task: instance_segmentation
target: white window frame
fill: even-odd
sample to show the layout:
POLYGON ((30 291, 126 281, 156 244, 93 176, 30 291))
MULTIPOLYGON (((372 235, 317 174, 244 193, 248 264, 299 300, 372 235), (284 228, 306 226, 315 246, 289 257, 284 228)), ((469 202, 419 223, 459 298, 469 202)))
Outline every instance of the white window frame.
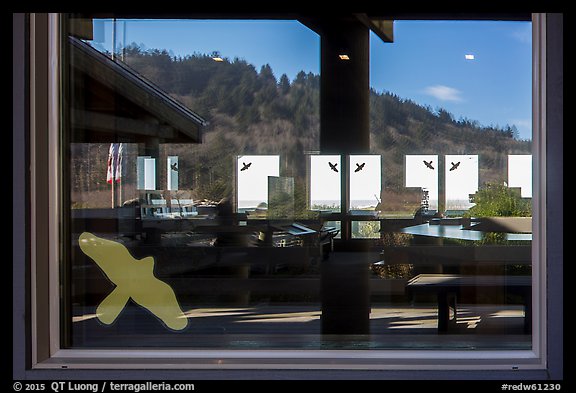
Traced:
POLYGON ((533 238, 532 247, 533 269, 533 291, 532 350, 465 350, 221 350, 189 350, 119 349, 115 350, 65 349, 61 347, 60 305, 61 287, 59 270, 62 234, 59 219, 62 207, 60 203, 61 168, 59 159, 60 139, 60 85, 60 14, 47 14, 46 24, 41 24, 35 14, 31 14, 30 73, 34 75, 36 66, 43 64, 48 68, 48 82, 46 86, 37 83, 36 78, 30 78, 31 170, 31 331, 32 369, 267 369, 279 369, 412 370, 541 370, 546 368, 547 350, 546 334, 547 320, 546 257, 546 78, 546 14, 533 14, 533 191, 533 238), (35 247, 46 234, 37 228, 46 224, 34 208, 37 198, 47 198, 50 209, 48 213, 48 254, 37 253, 35 247), (34 154, 38 137, 48 129, 48 150, 47 163, 36 162, 34 154), (47 26, 48 56, 38 55, 35 38, 41 26, 47 26), (36 189, 37 170, 45 163, 49 168, 48 189, 36 189), (36 274, 39 268, 47 269, 49 273, 48 284, 40 282, 36 274), (38 119, 47 114, 47 128, 38 126, 38 119), (49 309, 47 317, 38 311, 47 305, 49 309))

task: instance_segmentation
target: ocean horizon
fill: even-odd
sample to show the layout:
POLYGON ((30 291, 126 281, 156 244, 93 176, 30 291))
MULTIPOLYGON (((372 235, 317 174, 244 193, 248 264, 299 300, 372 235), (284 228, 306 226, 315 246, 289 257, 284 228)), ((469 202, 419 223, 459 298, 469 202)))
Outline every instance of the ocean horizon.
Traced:
MULTIPOLYGON (((455 209, 466 210, 475 205, 467 200, 461 199, 448 199, 446 202, 446 209, 455 209)), ((312 209, 318 209, 319 207, 334 208, 339 208, 341 203, 340 200, 315 200, 310 203, 312 209)), ((351 200, 350 203, 351 209, 358 209, 375 208, 378 203, 376 200, 351 200)), ((241 200, 238 206, 239 209, 256 209, 262 202, 267 203, 267 201, 257 200, 241 200)), ((429 200, 429 208, 433 210, 437 208, 437 200, 429 200)), ((386 203, 384 200, 383 206, 385 209, 386 203)))

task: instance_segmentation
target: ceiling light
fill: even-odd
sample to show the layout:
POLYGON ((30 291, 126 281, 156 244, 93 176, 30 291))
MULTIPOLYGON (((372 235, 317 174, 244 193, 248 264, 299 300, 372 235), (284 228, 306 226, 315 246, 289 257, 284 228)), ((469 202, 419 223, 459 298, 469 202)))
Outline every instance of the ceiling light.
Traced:
POLYGON ((474 60, 475 58, 476 57, 472 54, 466 54, 465 57, 466 60, 474 60))

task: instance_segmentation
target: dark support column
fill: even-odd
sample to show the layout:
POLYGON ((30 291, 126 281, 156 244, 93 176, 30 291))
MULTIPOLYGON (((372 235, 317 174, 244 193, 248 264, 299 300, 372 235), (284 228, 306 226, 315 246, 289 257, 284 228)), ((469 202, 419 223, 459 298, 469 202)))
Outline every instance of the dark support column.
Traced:
POLYGON ((321 123, 320 142, 320 149, 323 154, 336 154, 369 153, 369 30, 357 20, 346 20, 333 20, 322 27, 321 40, 321 78, 320 119, 321 123), (350 60, 341 60, 339 55, 347 54, 350 60))
POLYGON ((442 290, 437 293, 438 313, 438 333, 443 334, 447 333, 450 327, 456 327, 457 311, 457 299, 456 294, 450 291, 446 290, 442 290), (450 312, 452 308, 453 315, 451 319, 450 312))
POLYGON ((367 256, 363 253, 334 253, 328 261, 324 261, 321 266, 322 284, 321 294, 322 304, 322 314, 321 318, 322 334, 327 335, 366 335, 370 333, 369 321, 370 307, 370 295, 369 280, 370 274, 367 256))
MULTIPOLYGON (((342 154, 341 174, 342 178, 342 213, 346 212, 349 197, 347 155, 368 153, 370 149, 369 110, 369 29, 356 19, 345 18, 326 21, 319 27, 321 38, 320 141, 321 154, 342 154), (341 59, 341 55, 346 55, 349 59, 341 59)), ((322 286, 322 334, 327 335, 368 335, 370 331, 369 325, 370 303, 369 278, 369 266, 363 253, 347 253, 335 252, 322 266, 321 272, 322 286)), ((343 219, 341 235, 344 245, 350 238, 350 222, 343 219)))

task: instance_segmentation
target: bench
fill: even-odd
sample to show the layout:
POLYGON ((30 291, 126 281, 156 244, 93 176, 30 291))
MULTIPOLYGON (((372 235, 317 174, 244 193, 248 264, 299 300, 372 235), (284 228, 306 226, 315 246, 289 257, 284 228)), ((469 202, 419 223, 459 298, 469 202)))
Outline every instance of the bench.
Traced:
POLYGON ((432 274, 420 274, 407 281, 406 288, 409 293, 432 293, 437 295, 438 309, 438 333, 446 333, 450 325, 455 325, 457 316, 457 299, 464 289, 473 289, 487 293, 499 293, 503 291, 519 295, 522 297, 525 312, 524 319, 524 333, 531 333, 531 293, 532 285, 530 276, 499 276, 432 274), (451 317, 450 313, 450 309, 454 310, 451 317))

